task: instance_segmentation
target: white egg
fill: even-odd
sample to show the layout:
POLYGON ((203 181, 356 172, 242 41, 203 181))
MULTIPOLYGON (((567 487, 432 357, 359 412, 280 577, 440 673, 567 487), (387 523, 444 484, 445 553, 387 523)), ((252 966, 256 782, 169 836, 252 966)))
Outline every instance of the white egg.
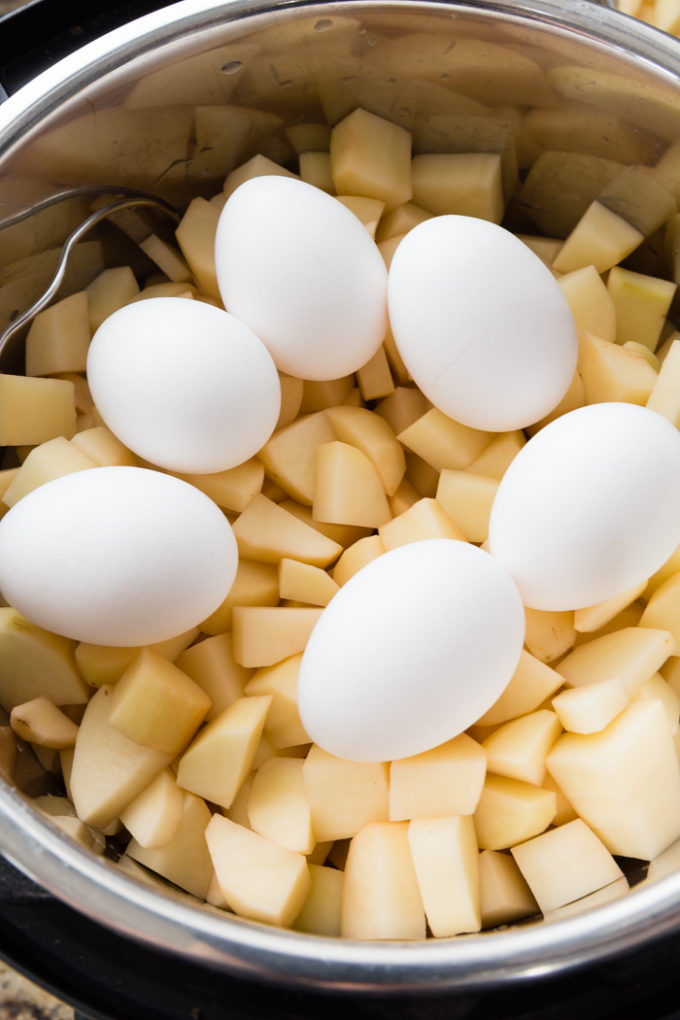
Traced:
POLYGON ((576 368, 577 340, 572 314, 558 283, 540 259, 516 235, 493 223, 472 217, 449 214, 427 220, 413 228, 398 245, 390 267, 388 285, 389 318, 397 347, 416 384, 440 411, 459 422, 481 430, 502 431, 522 428, 541 419, 559 403, 570 385, 576 368))
POLYGON ((356 761, 388 761, 416 754, 441 744, 469 727, 498 699, 514 672, 522 649, 525 625, 524 612, 517 588, 503 567, 476 546, 451 539, 432 539, 408 544, 390 551, 365 566, 336 593, 317 622, 303 654, 298 680, 298 702, 301 719, 311 739, 331 754, 356 761))
POLYGON ((489 552, 511 572, 527 606, 541 610, 569 610, 589 606, 618 595, 643 582, 665 562, 680 542, 680 433, 672 424, 651 410, 631 404, 611 402, 583 407, 556 419, 537 433, 512 461, 499 486, 490 517, 489 552))
POLYGON ((239 465, 255 454, 271 435, 279 414, 281 395, 279 377, 271 356, 253 331, 223 310, 203 302, 182 298, 158 298, 137 301, 114 312, 95 332, 87 357, 87 378, 96 406, 106 424, 128 448, 145 460, 166 469, 186 473, 213 473, 239 465))
POLYGON ((136 646, 163 641, 198 624, 215 610, 228 593, 235 575, 238 557, 236 542, 227 518, 209 498, 188 483, 159 472, 133 467, 98 467, 56 478, 29 493, 13 506, 0 522, 0 589, 5 599, 27 618, 46 629, 80 641, 117 646, 136 646))
POLYGON ((294 178, 263 176, 244 182, 227 200, 218 223, 215 250, 216 270, 220 291, 226 308, 254 330, 270 351, 280 371, 310 380, 326 380, 348 375, 367 363, 383 341, 386 330, 386 270, 380 252, 364 226, 350 210, 321 190, 294 178))

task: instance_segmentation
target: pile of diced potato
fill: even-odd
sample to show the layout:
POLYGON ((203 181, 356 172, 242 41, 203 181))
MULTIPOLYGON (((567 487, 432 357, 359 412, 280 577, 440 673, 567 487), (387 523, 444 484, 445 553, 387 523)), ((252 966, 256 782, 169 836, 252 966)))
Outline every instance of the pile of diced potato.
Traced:
MULTIPOLYGON (((549 917, 605 901, 629 889, 620 858, 653 862, 651 875, 680 860, 680 549, 647 583, 608 602, 573 612, 526 611, 526 644, 516 671, 503 695, 470 730, 425 753, 391 763, 365 764, 338 759, 309 742, 296 707, 296 681, 305 643, 325 604, 364 564, 404 543, 443 537, 484 545, 495 490, 512 459, 544 421, 528 430, 491 435, 446 418, 414 387, 390 334, 374 358, 354 375, 322 383, 281 376, 282 407, 277 429, 256 457, 228 472, 183 477, 214 499, 233 524, 241 558, 234 586, 222 605, 198 627, 153 647, 118 648, 79 643, 41 630, 9 607, 0 608, 0 703, 9 717, 0 731, 0 773, 33 794, 36 807, 93 851, 120 854, 119 865, 143 881, 167 883, 229 913, 316 934, 362 939, 420 939, 480 931, 542 914, 549 917), (63 785, 63 795, 44 792, 43 771, 63 785)), ((527 134, 505 124, 488 151, 413 153, 408 130, 359 107, 334 125, 301 123, 286 130, 301 178, 339 197, 365 224, 388 262, 402 236, 428 216, 453 211, 501 222, 512 199, 536 227, 521 237, 555 271, 580 333, 578 372, 554 416, 588 403, 620 400, 651 407, 680 427, 680 338, 667 319, 676 288, 680 145, 671 145, 652 166, 627 166, 593 155, 567 154, 546 140, 566 130, 563 110, 534 110, 532 128, 542 150, 519 184, 516 147, 530 148, 527 134), (661 231, 667 242, 666 276, 618 265, 661 231)), ((95 466, 141 463, 104 425, 90 397, 84 371, 91 334, 117 307, 160 294, 219 303, 212 243, 220 210, 237 185, 255 175, 293 172, 258 154, 229 173, 218 196, 191 201, 176 232, 176 247, 152 233, 140 245, 159 271, 141 283, 128 265, 106 269, 87 286, 37 316, 26 340, 26 376, 0 375, 0 444, 13 449, 0 473, 3 511, 48 479, 95 466)))

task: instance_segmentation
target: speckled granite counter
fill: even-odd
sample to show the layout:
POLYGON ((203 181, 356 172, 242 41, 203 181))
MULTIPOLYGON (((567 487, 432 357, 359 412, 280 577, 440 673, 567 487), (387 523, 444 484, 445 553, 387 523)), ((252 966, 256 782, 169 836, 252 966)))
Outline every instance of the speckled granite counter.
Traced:
POLYGON ((74 1014, 72 1009, 64 1005, 0 961, 0 1020, 73 1020, 74 1014))

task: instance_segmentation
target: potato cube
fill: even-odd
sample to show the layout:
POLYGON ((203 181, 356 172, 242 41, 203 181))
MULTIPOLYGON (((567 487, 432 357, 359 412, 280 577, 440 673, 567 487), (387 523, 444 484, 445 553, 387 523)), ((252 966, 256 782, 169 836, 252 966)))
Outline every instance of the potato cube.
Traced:
POLYGON ((560 661, 557 671, 563 676, 569 686, 575 687, 614 677, 621 679, 629 696, 633 696, 640 684, 660 668, 669 656, 675 653, 675 640, 668 630, 637 627, 625 627, 620 630, 592 639, 576 648, 560 661))
POLYGON ((90 329, 93 334, 106 318, 138 295, 140 289, 131 267, 127 266, 105 268, 86 288, 90 329))
MULTIPOLYGON (((314 413, 338 405, 342 406, 344 401, 354 388, 354 374, 330 380, 306 380, 302 381, 303 389, 303 394, 299 412, 303 415, 314 413)), ((343 438, 339 436, 335 438, 343 438)))
POLYGON ((610 401, 628 402, 645 406, 652 392, 657 378, 657 372, 639 352, 585 332, 580 336, 579 371, 583 383, 587 404, 610 401))
POLYGON ((615 266, 633 252, 644 240, 643 234, 624 219, 597 201, 593 201, 569 235, 553 263, 553 269, 565 273, 592 265, 600 274, 615 266))
POLYGON ((647 582, 643 582, 628 591, 597 604, 574 611, 574 627, 578 633, 591 633, 599 630, 614 619, 622 611, 641 596, 647 587, 647 582))
POLYGON ((415 155, 412 161, 413 199, 416 204, 434 215, 454 214, 472 216, 488 220, 499 224, 503 218, 505 209, 504 205, 501 156, 497 153, 472 153, 438 153, 415 155))
POLYGON ((0 705, 8 712, 16 705, 43 696, 59 706, 65 705, 86 704, 90 691, 77 670, 74 656, 75 642, 40 628, 24 618, 11 607, 0 607, 0 658, 2 665, 0 676, 0 705))
POLYGON ((223 186, 224 195, 228 197, 243 183, 247 180, 257 177, 268 175, 283 176, 296 178, 298 176, 263 154, 257 154, 228 173, 223 186))
POLYGON ((579 687, 567 689, 553 698, 552 705, 564 729, 576 733, 592 733, 603 729, 612 719, 626 708, 630 700, 623 683, 617 676, 579 687))
POLYGON ((547 756, 547 767, 584 822, 595 832, 613 854, 651 860, 680 836, 680 767, 663 705, 656 700, 634 702, 600 732, 586 735, 569 733, 560 738, 547 756))
POLYGON ((36 445, 59 436, 69 439, 75 434, 76 426, 75 393, 73 383, 67 380, 29 377, 14 375, 0 374, 0 446, 27 445, 36 445))
POLYGON ((361 221, 368 231, 371 237, 375 238, 378 223, 382 215, 384 208, 384 202, 381 200, 362 196, 348 195, 337 195, 337 200, 353 212, 361 221))
POLYGON ((2 497, 4 503, 10 508, 28 493, 49 481, 67 474, 97 466, 94 461, 79 450, 71 441, 60 436, 40 444, 31 450, 2 497))
POLYGON ((345 584, 349 578, 364 566, 383 553, 385 548, 379 535, 371 535, 360 539, 347 548, 339 558, 332 571, 333 578, 339 586, 345 584))
POLYGON ((396 388, 394 393, 381 400, 373 412, 384 419, 396 435, 402 432, 425 414, 431 407, 430 403, 420 390, 414 387, 402 385, 396 388))
POLYGON ((393 379, 385 346, 380 346, 368 361, 357 370, 356 377, 362 399, 366 402, 383 398, 393 393, 396 387, 393 379))
POLYGON ((270 666, 303 650, 315 625, 323 610, 319 608, 297 607, 265 607, 235 606, 233 612, 233 654, 236 662, 245 667, 270 666))
POLYGON ((483 850, 479 856, 480 890, 481 913, 482 927, 486 929, 507 924, 529 917, 538 912, 538 905, 512 856, 498 851, 483 850))
POLYGON ((142 847, 152 848, 165 846, 173 839, 179 827, 183 813, 185 794, 178 786, 172 769, 165 769, 154 778, 121 812, 121 821, 133 837, 142 847))
POLYGON ((44 376, 67 372, 84 372, 91 336, 88 312, 88 297, 86 291, 81 290, 57 302, 36 315, 31 324, 26 339, 26 376, 44 376))
POLYGON ((335 524, 316 520, 313 515, 313 508, 305 506, 288 499, 282 499, 279 506, 337 544, 342 548, 349 546, 359 539, 370 534, 372 529, 366 527, 346 524, 335 524))
POLYGON ((526 438, 521 430, 499 434, 467 467, 466 472, 500 480, 516 455, 526 442, 526 438))
POLYGON ((303 504, 311 506, 314 499, 316 479, 316 452, 319 445, 334 441, 336 436, 329 420, 323 410, 301 417, 275 432, 258 453, 258 457, 263 463, 268 476, 278 484, 290 495, 303 504))
POLYGON ((328 573, 320 568, 288 558, 284 558, 279 562, 278 571, 278 582, 281 599, 290 599, 319 606, 325 606, 339 589, 339 586, 328 573))
POLYGON ((370 197, 384 202, 386 212, 411 199, 411 135, 406 129, 359 107, 334 126, 331 131, 330 150, 332 176, 337 194, 349 194, 370 197))
POLYGON ((341 933, 343 937, 362 940, 373 939, 423 939, 426 933, 424 909, 409 846, 407 822, 375 822, 365 826, 351 841, 345 868, 341 916, 341 933))
POLYGON ((555 792, 515 779, 488 773, 474 817, 475 828, 480 849, 502 850, 537 835, 546 829, 555 816, 557 804, 555 792))
POLYGON ((479 474, 449 469, 443 469, 440 475, 436 497, 448 515, 461 530, 469 542, 482 543, 488 538, 489 519, 498 484, 497 479, 479 474))
POLYGON ((344 872, 334 868, 309 862, 310 890, 302 909, 293 923, 293 929, 313 934, 332 936, 339 936, 344 879, 344 872))
POLYGON ((626 878, 623 876, 598 890, 570 903, 558 907, 551 911, 548 919, 552 920, 571 916, 593 910, 607 903, 611 902, 628 893, 630 887, 626 878))
POLYGON ((299 669, 302 656, 300 652, 271 666, 259 668, 245 686, 245 692, 248 696, 263 695, 271 695, 272 701, 265 720, 264 730, 274 749, 293 747, 311 742, 301 722, 297 702, 297 685, 299 669))
POLYGON ((202 197, 196 197, 189 203, 179 224, 176 229, 175 236, 182 253, 200 289, 209 297, 219 302, 221 298, 215 270, 214 245, 220 210, 202 197))
POLYGON ((104 828, 117 818, 121 812, 151 781, 154 777, 169 765, 173 755, 136 743, 110 724, 113 687, 103 685, 89 701, 78 730, 69 782, 70 795, 80 820, 99 828, 104 828))
POLYGON ((432 408, 396 436, 407 448, 417 454, 438 471, 447 468, 458 470, 465 468, 474 460, 491 441, 493 434, 470 428, 451 419, 436 408, 432 408))
POLYGON ((678 613, 680 609, 680 572, 670 576, 654 591, 649 600, 640 620, 640 627, 654 628, 669 631, 673 635, 676 645, 680 645, 680 625, 678 621, 678 613))
POLYGON ((545 914, 563 905, 581 898, 623 877, 622 871, 603 843, 581 819, 577 819, 512 848, 512 854, 535 898, 541 910, 545 914))
POLYGON ((404 477, 406 465, 403 449, 387 421, 378 414, 362 407, 345 406, 328 407, 325 413, 331 425, 336 438, 361 450, 371 461, 381 480, 385 493, 389 496, 393 495, 404 477))
POLYGON ((289 851, 263 836, 216 814, 211 819, 205 831, 205 837, 218 882, 226 900, 234 912, 243 917, 285 926, 290 925, 299 913, 309 892, 310 882, 308 863, 302 855, 289 851))
POLYGON ((392 762, 390 766, 389 801, 389 819, 393 821, 438 817, 449 815, 472 815, 479 801, 486 772, 486 754, 482 746, 466 734, 461 734, 451 740, 428 751, 392 762))
POLYGON ((210 700, 203 690, 176 666, 147 646, 140 651, 115 685, 111 699, 110 724, 136 743, 167 753, 177 754, 185 747, 203 720, 210 706, 210 700))
POLYGON ((181 652, 175 661, 175 665, 204 691, 211 703, 204 720, 209 721, 243 695, 244 687, 252 674, 252 670, 244 668, 235 662, 233 655, 231 631, 204 639, 181 652))
POLYGON ((405 234, 419 223, 431 217, 432 214, 419 207, 414 203, 409 201, 382 215, 375 235, 377 241, 383 241, 392 237, 405 234))
POLYGON ((571 309, 579 338, 587 331, 603 340, 616 341, 616 310, 612 298, 595 266, 587 264, 581 268, 565 273, 559 279, 559 285, 571 309))
POLYGON ((316 520, 339 524, 346 524, 371 528, 376 528, 390 520, 392 516, 387 498, 379 476, 373 464, 361 450, 346 443, 336 440, 317 447, 316 472, 316 482, 313 506, 313 515, 316 520))
POLYGON ((562 729, 558 716, 549 710, 542 709, 506 722, 482 742, 487 754, 487 767, 489 772, 541 785, 545 777, 546 767, 544 758, 561 733, 562 729))
POLYGON ((608 274, 607 287, 615 304, 617 323, 616 342, 622 344, 630 340, 643 344, 651 351, 656 350, 659 340, 677 285, 669 281, 623 268, 615 265, 608 274))
POLYGON ((532 712, 547 700, 564 682, 564 678, 552 668, 525 650, 520 655, 518 665, 509 683, 500 697, 494 704, 477 722, 479 726, 493 726, 532 712))
POLYGON ((43 696, 13 707, 10 714, 10 724, 15 733, 24 740, 42 747, 59 749, 74 747, 79 727, 46 697, 43 696))
POLYGON ((330 194, 334 194, 335 190, 331 170, 330 155, 328 151, 307 151, 299 154, 299 175, 302 180, 330 194))
POLYGON ((139 462, 135 455, 129 450, 124 445, 107 427, 101 425, 78 431, 70 443, 96 464, 103 466, 137 466, 139 462))
POLYGON ((408 824, 408 839, 418 884, 430 929, 435 937, 445 937, 467 932, 478 932, 481 927, 479 857, 473 821, 469 814, 451 817, 424 818, 412 821, 408 824))
POLYGON ((389 812, 388 791, 388 766, 384 763, 367 763, 350 761, 333 756, 313 744, 304 762, 303 772, 307 794, 312 812, 312 824, 317 840, 321 841, 341 839, 354 836, 365 826, 372 822, 387 821, 389 812))
POLYGON ((661 703, 665 710, 670 731, 674 735, 679 732, 680 704, 680 696, 666 681, 660 673, 656 673, 651 677, 644 681, 633 696, 632 701, 657 700, 661 703))
POLYGON ((307 855, 312 851, 316 842, 311 819, 311 812, 304 781, 302 758, 271 757, 254 773, 246 808, 250 826, 256 832, 267 837, 288 850, 307 855))
POLYGON ((276 426, 276 432, 294 421, 300 412, 304 393, 304 380, 279 372, 279 378, 281 389, 281 407, 276 426))
POLYGON ((379 527, 378 531, 384 550, 388 551, 402 545, 412 542, 435 538, 445 538, 465 541, 465 537, 463 533, 450 518, 436 499, 425 497, 420 499, 401 514, 379 527))
POLYGON ((271 700, 270 696, 239 698, 203 728, 179 760, 177 775, 178 784, 191 792, 225 808, 229 808, 251 768, 262 734, 265 719, 271 700))
POLYGON ((237 513, 242 512, 256 495, 261 491, 264 479, 264 467, 259 460, 253 458, 233 468, 219 472, 204 474, 182 474, 176 473, 178 477, 200 489, 222 508, 237 513))
POLYGON ((234 605, 258 605, 275 606, 279 600, 277 570, 275 565, 250 560, 240 556, 235 579, 229 593, 217 609, 201 625, 201 631, 206 634, 215 635, 228 631, 231 627, 233 609, 234 605))
POLYGON ((203 800, 189 793, 184 793, 180 821, 170 842, 158 847, 144 847, 134 838, 129 844, 125 852, 133 859, 201 900, 205 899, 213 877, 213 866, 205 838, 205 832, 211 818, 211 812, 203 800))
POLYGON ((577 635, 574 625, 574 611, 544 611, 525 608, 525 644, 528 651, 543 662, 547 664, 559 658, 572 648, 576 640, 577 635))
POLYGON ((282 507, 258 493, 234 523, 233 530, 238 544, 240 556, 268 563, 277 563, 283 557, 298 559, 316 566, 327 567, 341 554, 342 546, 326 537, 282 507))

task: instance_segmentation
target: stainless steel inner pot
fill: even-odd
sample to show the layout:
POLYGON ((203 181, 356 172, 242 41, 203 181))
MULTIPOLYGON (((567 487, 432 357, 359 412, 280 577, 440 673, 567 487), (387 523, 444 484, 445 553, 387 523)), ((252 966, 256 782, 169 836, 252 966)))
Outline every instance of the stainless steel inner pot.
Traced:
MULTIPOLYGON (((465 143, 498 147, 524 171, 543 145, 650 166, 680 134, 680 43, 611 10, 580 0, 565 5, 561 0, 340 0, 336 3, 288 0, 185 0, 116 30, 45 71, 0 107, 0 211, 5 214, 65 184, 98 183, 143 186, 182 206, 193 194, 214 195, 230 167, 258 151, 284 162, 295 157, 281 126, 339 118, 359 104, 413 129, 422 151, 454 147, 446 117, 474 110, 475 101, 498 109, 499 118, 517 126, 528 111, 539 126, 545 110, 565 110, 561 129, 545 127, 542 139, 519 132, 515 148, 494 135, 465 143), (276 114, 269 125, 253 117, 245 131, 226 133, 220 146, 204 147, 195 134, 195 106, 229 104, 276 114), (448 69, 444 53, 462 39, 476 42, 475 61, 448 69), (432 39, 442 41, 433 60, 432 39)), ((25 796, 0 781, 0 850, 18 867, 69 905, 123 934, 222 971, 294 986, 337 991, 436 991, 488 987, 567 970, 624 951, 680 927, 680 872, 642 884, 608 905, 555 920, 526 923, 510 929, 422 943, 360 943, 302 935, 234 918, 169 889, 166 895, 122 873, 113 863, 79 848, 31 808, 25 796)), ((0 327, 41 289, 50 256, 22 262, 20 272, 6 267, 58 245, 83 211, 77 203, 7 232, 0 240, 0 327)), ((83 286, 112 257, 88 247, 73 268, 70 287, 83 286)), ((18 365, 17 344, 5 355, 4 371, 18 365)))

